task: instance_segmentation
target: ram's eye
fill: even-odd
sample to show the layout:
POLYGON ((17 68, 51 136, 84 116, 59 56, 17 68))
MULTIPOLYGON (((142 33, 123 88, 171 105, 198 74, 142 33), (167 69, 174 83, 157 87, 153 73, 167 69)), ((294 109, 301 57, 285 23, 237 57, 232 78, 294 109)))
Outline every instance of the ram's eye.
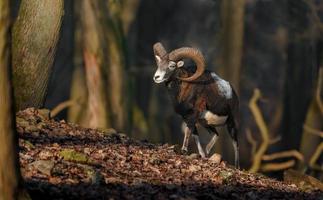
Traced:
POLYGON ((176 67, 176 63, 171 61, 169 64, 168 68, 171 70, 174 70, 176 67))
POLYGON ((169 65, 169 67, 167 67, 171 70, 174 70, 176 66, 174 65, 169 65))

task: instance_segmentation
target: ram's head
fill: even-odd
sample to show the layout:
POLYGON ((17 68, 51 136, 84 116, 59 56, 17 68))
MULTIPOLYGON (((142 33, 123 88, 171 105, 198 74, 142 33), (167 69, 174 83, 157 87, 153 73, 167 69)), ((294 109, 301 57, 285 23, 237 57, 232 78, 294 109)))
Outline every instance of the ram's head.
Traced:
POLYGON ((196 63, 196 72, 192 76, 188 77, 176 77, 181 80, 190 82, 195 80, 202 75, 205 69, 205 63, 204 58, 199 50, 195 49, 196 48, 185 47, 173 50, 168 54, 162 44, 159 42, 154 44, 153 48, 156 61, 158 67, 155 73, 153 78, 156 83, 161 83, 169 79, 176 69, 182 67, 185 63, 181 60, 186 58, 191 59, 196 63))

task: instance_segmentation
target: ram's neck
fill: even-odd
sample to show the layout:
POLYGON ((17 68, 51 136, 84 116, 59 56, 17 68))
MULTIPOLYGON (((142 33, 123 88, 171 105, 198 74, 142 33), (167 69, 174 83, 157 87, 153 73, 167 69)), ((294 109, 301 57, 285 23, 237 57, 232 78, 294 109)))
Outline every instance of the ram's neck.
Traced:
POLYGON ((186 94, 190 93, 188 90, 190 85, 194 85, 194 83, 190 83, 183 81, 180 80, 176 77, 186 77, 190 76, 195 72, 190 68, 179 68, 181 69, 177 69, 175 73, 170 77, 169 81, 166 82, 166 86, 174 104, 179 103, 182 101, 184 101, 185 96, 187 96, 186 94))
POLYGON ((179 80, 177 77, 186 77, 191 76, 194 72, 194 67, 190 68, 182 68, 178 69, 166 83, 166 86, 174 103, 180 103, 188 100, 194 96, 195 90, 204 86, 210 84, 214 82, 214 80, 211 75, 211 73, 207 70, 196 80, 192 82, 188 82, 179 80))

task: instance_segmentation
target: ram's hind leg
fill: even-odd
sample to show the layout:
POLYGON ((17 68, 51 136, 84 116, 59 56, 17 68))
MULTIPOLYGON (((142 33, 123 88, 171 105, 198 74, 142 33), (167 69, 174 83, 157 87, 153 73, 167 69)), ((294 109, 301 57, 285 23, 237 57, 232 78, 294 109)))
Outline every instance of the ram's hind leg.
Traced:
POLYGON ((209 155, 211 150, 217 141, 218 137, 218 133, 215 127, 209 126, 207 127, 206 127, 209 132, 214 134, 213 136, 207 145, 205 149, 207 157, 209 155))
POLYGON ((239 146, 237 137, 238 133, 238 132, 235 121, 230 117, 228 118, 227 127, 228 130, 230 137, 231 135, 233 147, 234 148, 235 160, 235 167, 238 168, 239 168, 239 146))
POLYGON ((193 137, 198 149, 199 153, 202 158, 205 158, 205 154, 200 142, 199 137, 196 126, 195 127, 195 123, 193 124, 188 124, 187 126, 190 133, 192 133, 193 137))
POLYGON ((197 132, 196 130, 195 134, 196 133, 195 135, 193 131, 193 137, 197 146, 199 153, 202 158, 205 158, 206 157, 203 149, 200 142, 198 133, 197 132))

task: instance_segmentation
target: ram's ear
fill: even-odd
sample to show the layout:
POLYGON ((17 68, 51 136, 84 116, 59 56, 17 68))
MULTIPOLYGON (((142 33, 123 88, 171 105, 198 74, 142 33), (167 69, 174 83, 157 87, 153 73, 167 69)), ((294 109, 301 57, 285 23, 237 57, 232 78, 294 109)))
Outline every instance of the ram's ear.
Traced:
POLYGON ((177 62, 177 67, 181 67, 184 66, 184 61, 181 61, 177 62))
POLYGON ((162 61, 161 60, 160 56, 156 55, 155 56, 156 60, 158 63, 162 61))

